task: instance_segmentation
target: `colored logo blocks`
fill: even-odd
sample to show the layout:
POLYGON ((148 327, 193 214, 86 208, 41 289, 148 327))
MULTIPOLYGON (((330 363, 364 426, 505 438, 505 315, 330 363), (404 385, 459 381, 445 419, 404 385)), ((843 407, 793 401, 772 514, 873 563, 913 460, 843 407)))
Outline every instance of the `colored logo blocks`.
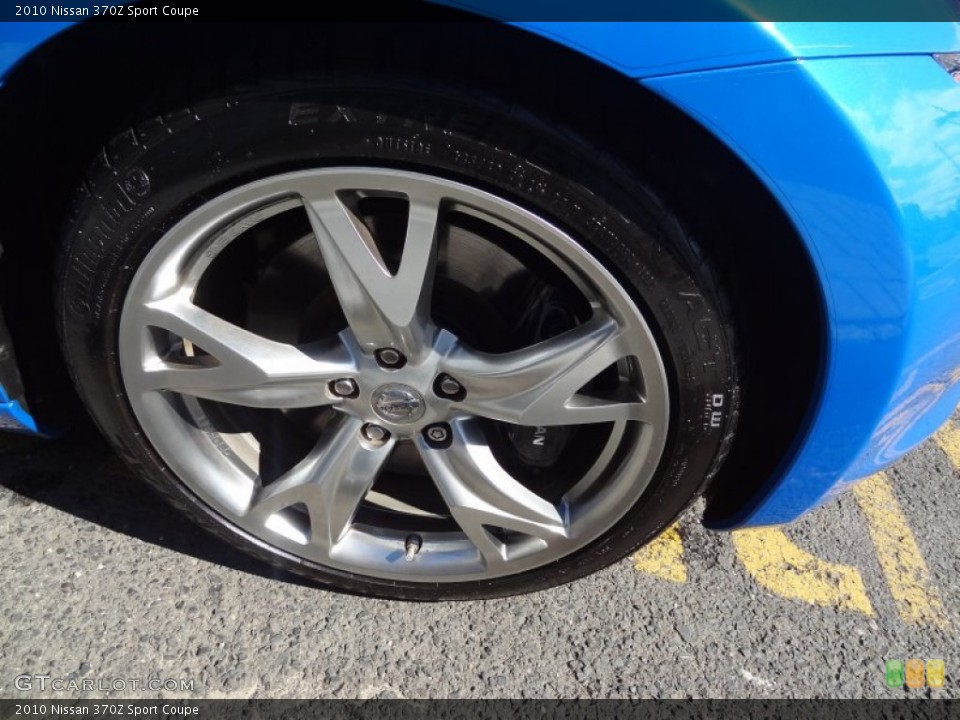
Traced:
POLYGON ((945 685, 945 662, 940 659, 928 659, 925 664, 922 659, 909 659, 905 661, 898 659, 886 660, 885 667, 885 685, 890 688, 901 688, 905 685, 912 690, 925 687, 940 688, 945 685))

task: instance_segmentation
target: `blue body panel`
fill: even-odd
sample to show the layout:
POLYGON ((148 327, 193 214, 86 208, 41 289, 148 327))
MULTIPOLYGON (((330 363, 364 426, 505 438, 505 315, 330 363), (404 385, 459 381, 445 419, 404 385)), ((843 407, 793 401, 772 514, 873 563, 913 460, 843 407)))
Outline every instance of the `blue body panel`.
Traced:
MULTIPOLYGON (((818 275, 829 324, 822 385, 806 431, 762 493, 730 526, 786 522, 890 462, 926 438, 960 401, 960 87, 929 55, 960 50, 960 25, 945 23, 884 24, 880 23, 584 23, 522 22, 521 27, 571 47, 631 77, 691 115, 747 163, 781 203, 807 247, 818 275)), ((21 56, 64 27, 50 22, 0 25, 0 78, 21 56)), ((492 0, 456 4, 494 17, 515 14, 516 3, 499 6, 492 0)), ((1 396, 0 416, 23 418, 22 409, 1 396)))
POLYGON ((62 22, 5 22, 0 24, 0 81, 13 66, 22 58, 45 41, 74 23, 62 22))
POLYGON ((10 399, 2 386, 0 386, 0 431, 10 431, 34 434, 43 434, 38 427, 35 420, 21 405, 19 401, 10 399))
MULTIPOLYGON (((572 48, 632 77, 642 77, 772 62, 801 58, 901 54, 926 54, 960 50, 960 32, 955 24, 926 22, 909 23, 863 22, 858 23, 812 22, 518 22, 518 26, 572 48)), ((68 22, 0 22, 0 80, 23 57, 47 40, 74 23, 68 22)), ((510 0, 473 0, 445 3, 494 18, 515 16, 523 4, 510 0)))
POLYGON ((644 83, 698 119, 749 164, 780 201, 809 248, 818 273, 829 320, 829 342, 821 397, 809 430, 791 464, 768 484, 769 495, 734 521, 748 525, 787 522, 860 478, 882 468, 923 440, 950 415, 960 396, 960 86, 928 55, 809 60, 657 78, 644 83))
MULTIPOLYGON (((640 23, 606 22, 520 22, 519 26, 569 46, 632 77, 643 77, 807 58, 893 54, 927 54, 960 48, 960 39, 956 26, 949 23, 893 23, 873 22, 851 23, 812 22, 764 23, 662 22, 640 23)), ((488 7, 493 4, 487 0, 477 0, 477 5, 488 7)))

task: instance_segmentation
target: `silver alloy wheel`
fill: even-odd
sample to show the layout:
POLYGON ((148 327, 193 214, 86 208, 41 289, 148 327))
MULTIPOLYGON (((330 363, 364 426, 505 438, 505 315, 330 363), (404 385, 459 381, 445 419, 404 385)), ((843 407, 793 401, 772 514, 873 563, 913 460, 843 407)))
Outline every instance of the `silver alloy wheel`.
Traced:
POLYGON ((148 440, 188 489, 235 526, 279 550, 321 565, 369 576, 427 582, 464 581, 510 575, 558 560, 597 539, 636 503, 653 476, 665 446, 669 413, 666 373, 653 336, 633 300, 607 270, 570 236, 531 212, 477 188, 422 174, 387 169, 332 168, 279 175, 248 184, 211 200, 187 216, 161 238, 134 274, 119 321, 122 378, 133 410, 148 440), (576 327, 520 349, 498 354, 477 351, 434 321, 430 305, 443 219, 451 210, 482 219, 549 261, 585 296, 592 314, 576 327), (289 211, 305 212, 348 326, 326 340, 299 345, 277 342, 224 319, 193 302, 200 280, 223 250, 258 224, 289 211), (529 426, 570 426, 603 423, 611 427, 591 466, 555 503, 515 479, 492 451, 484 422, 529 426), (359 522, 358 513, 382 468, 400 443, 414 444, 457 529, 419 532, 417 553, 410 555, 409 531, 359 522), (272 483, 260 480, 258 442, 248 434, 225 432, 208 418, 209 402, 255 408, 282 409, 328 407, 337 411, 306 456, 272 483), (365 229, 351 214, 342 198, 353 192, 378 193, 408 201, 408 221, 399 268, 392 274, 365 229), (617 391, 598 396, 583 389, 613 366, 617 391), (377 360, 377 350, 396 350, 405 362, 392 368, 377 360), (171 338, 181 339, 185 355, 174 359, 168 354, 171 338), (433 390, 438 378, 455 380, 444 387, 461 391, 447 396, 433 390), (356 393, 337 393, 333 386, 344 379, 355 383, 356 393), (432 442, 429 429, 445 428, 446 442, 432 442))

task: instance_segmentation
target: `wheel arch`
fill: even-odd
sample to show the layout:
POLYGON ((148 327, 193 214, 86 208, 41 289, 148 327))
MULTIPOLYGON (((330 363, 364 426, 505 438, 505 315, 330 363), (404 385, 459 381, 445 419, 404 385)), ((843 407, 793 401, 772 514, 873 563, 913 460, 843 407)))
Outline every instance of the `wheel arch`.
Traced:
POLYGON ((524 29, 472 19, 446 9, 427 6, 419 23, 326 26, 320 36, 295 25, 125 25, 121 34, 109 23, 80 24, 58 34, 25 57, 7 77, 0 95, 0 113, 6 128, 0 141, 6 159, 3 182, 13 190, 0 201, 6 216, 19 218, 2 236, 6 256, 0 267, 0 294, 20 355, 32 408, 53 420, 75 407, 56 344, 50 291, 53 248, 75 188, 108 140, 137 117, 172 106, 170 75, 190 78, 186 92, 193 97, 230 85, 317 68, 366 66, 388 56, 397 71, 430 75, 522 103, 538 114, 559 119, 641 175, 694 231, 734 292, 748 363, 740 433, 725 464, 708 489, 712 515, 737 514, 775 472, 803 434, 821 383, 826 327, 821 290, 806 247, 777 200, 756 174, 711 132, 676 107, 610 65, 524 29), (796 279, 776 286, 778 328, 771 331, 770 287, 753 281, 780 271, 796 279), (777 381, 784 371, 796 379, 786 393, 777 381), (783 355, 770 350, 770 332, 775 334, 783 355), (156 47, 179 48, 159 57, 156 47), (49 319, 39 333, 36 317, 49 319))

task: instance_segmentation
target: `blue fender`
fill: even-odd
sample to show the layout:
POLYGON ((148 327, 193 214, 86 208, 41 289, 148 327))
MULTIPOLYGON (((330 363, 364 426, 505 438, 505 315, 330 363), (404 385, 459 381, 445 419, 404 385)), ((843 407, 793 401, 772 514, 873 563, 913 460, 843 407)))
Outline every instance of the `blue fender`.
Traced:
POLYGON ((0 385, 0 431, 10 431, 31 434, 48 434, 41 431, 35 420, 19 401, 9 398, 4 388, 0 385))
POLYGON ((0 82, 9 71, 22 59, 52 37, 74 24, 69 22, 5 22, 0 24, 0 82))
MULTIPOLYGON (((513 24, 593 58, 625 75, 636 78, 781 61, 793 59, 894 54, 925 54, 960 50, 960 35, 955 24, 939 22, 892 23, 878 22, 536 22, 522 21, 513 24)), ((23 58, 51 38, 76 23, 70 22, 0 22, 0 80, 23 58)), ((469 0, 462 2, 444 2, 477 14, 494 18, 518 17, 534 0, 469 0)), ((748 9, 739 15, 749 15, 748 9)))
MULTIPOLYGON (((883 22, 784 22, 517 22, 518 26, 572 48, 630 77, 639 78, 801 59, 851 56, 921 54, 960 50, 960 35, 955 24, 939 22, 893 23, 883 22)), ((496 3, 489 0, 477 0, 475 9, 496 10, 496 3)), ((504 7, 503 16, 509 17, 510 9, 504 7)))
POLYGON ((930 435, 948 417, 960 400, 960 100, 960 86, 929 54, 794 61, 649 79, 644 84, 698 120, 748 164, 782 204, 808 248, 818 274, 829 321, 825 381, 807 436, 799 440, 796 453, 739 518, 731 518, 726 526, 786 523, 867 475, 885 467, 930 435))

